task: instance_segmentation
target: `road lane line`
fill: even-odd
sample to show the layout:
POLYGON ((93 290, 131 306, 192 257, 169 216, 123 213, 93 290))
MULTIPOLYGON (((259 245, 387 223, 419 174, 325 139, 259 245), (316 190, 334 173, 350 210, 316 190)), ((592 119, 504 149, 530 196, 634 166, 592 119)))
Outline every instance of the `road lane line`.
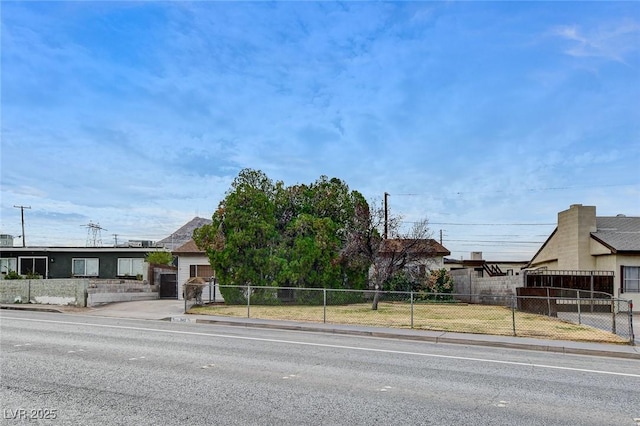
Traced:
POLYGON ((280 343, 303 346, 307 346, 337 349, 394 354, 468 361, 497 364, 530 367, 568 371, 598 374, 640 378, 640 374, 623 373, 599 370, 585 369, 550 365, 488 359, 447 355, 424 353, 360 347, 305 342, 286 340, 239 336, 234 336, 211 333, 196 332, 173 330, 167 330, 151 328, 74 322, 36 319, 20 318, 2 315, 3 319, 10 319, 18 321, 73 325, 73 326, 84 325, 100 328, 117 329, 136 331, 156 332, 161 333, 196 336, 213 337, 229 339, 275 343, 280 343))

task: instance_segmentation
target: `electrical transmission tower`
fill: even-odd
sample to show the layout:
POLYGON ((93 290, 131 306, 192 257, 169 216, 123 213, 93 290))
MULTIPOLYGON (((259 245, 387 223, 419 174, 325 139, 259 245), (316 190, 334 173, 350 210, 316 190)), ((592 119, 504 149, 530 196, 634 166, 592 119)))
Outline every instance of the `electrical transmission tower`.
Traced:
POLYGON ((106 229, 101 227, 98 223, 89 222, 89 224, 83 226, 87 227, 87 232, 86 247, 102 247, 102 242, 101 231, 106 229))

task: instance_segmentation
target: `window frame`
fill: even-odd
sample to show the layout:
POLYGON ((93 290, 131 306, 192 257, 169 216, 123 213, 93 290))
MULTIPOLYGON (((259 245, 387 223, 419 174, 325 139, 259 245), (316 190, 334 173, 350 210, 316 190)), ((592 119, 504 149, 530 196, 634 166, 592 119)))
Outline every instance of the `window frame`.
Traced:
MULTIPOLYGON (((72 258, 72 276, 77 277, 99 277, 99 258, 72 258), (77 273, 75 269, 76 261, 83 261, 84 263, 83 273, 77 273), (95 273, 88 273, 87 263, 95 261, 95 273)), ((91 272, 93 271, 88 271, 91 272)))
POLYGON ((189 274, 190 278, 198 277, 208 279, 214 278, 215 274, 211 265, 207 264, 190 264, 189 267, 189 274), (210 275, 203 276, 199 273, 202 271, 207 272, 211 272, 210 275))
POLYGON ((640 293, 640 266, 621 266, 621 274, 620 293, 640 293), (634 287, 630 289, 628 283, 635 283, 634 287), (635 273, 630 273, 632 269, 635 273))
POLYGON ((128 257, 124 257, 120 258, 117 258, 117 269, 116 273, 118 277, 136 277, 139 275, 144 275, 144 266, 145 260, 144 258, 128 257), (121 263, 128 262, 129 266, 125 268, 121 266, 121 263), (139 271, 136 266, 139 262, 139 271), (123 270, 127 268, 127 271, 123 270))
POLYGON ((11 271, 13 271, 17 273, 18 259, 15 257, 9 257, 5 258, 0 258, 0 274, 5 275, 6 275, 11 271))
POLYGON ((45 270, 43 275, 42 273, 42 278, 47 278, 49 270, 48 261, 48 256, 18 256, 17 260, 18 274, 21 275, 27 275, 31 270, 31 273, 36 273, 36 260, 44 260, 44 264, 45 270), (23 260, 27 260, 28 259, 32 260, 33 269, 28 270, 26 271, 22 271, 22 264, 23 260))

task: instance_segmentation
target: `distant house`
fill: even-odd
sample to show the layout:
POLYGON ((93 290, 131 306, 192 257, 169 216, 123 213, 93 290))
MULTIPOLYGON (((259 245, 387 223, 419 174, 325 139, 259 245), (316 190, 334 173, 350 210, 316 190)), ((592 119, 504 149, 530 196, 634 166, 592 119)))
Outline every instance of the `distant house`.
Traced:
POLYGON ((471 252, 470 259, 459 260, 455 259, 445 258, 444 261, 445 268, 450 271, 457 270, 471 270, 475 277, 485 277, 506 276, 519 275, 522 269, 526 268, 529 264, 529 260, 515 261, 487 260, 482 258, 482 252, 471 252))
POLYGON ((9 271, 14 271, 21 275, 38 275, 46 279, 51 278, 88 278, 111 279, 147 279, 147 266, 145 258, 150 249, 137 247, 0 247, 0 274, 3 278, 9 271))
POLYGON ((640 217, 628 217, 624 215, 600 217, 596 215, 596 207, 574 204, 567 210, 558 213, 558 225, 532 259, 528 267, 543 274, 552 274, 554 270, 560 273, 572 272, 576 275, 590 274, 600 276, 610 276, 609 282, 601 285, 601 289, 617 297, 633 300, 634 306, 640 306, 640 217))
POLYGON ((404 264, 404 270, 415 277, 421 276, 425 276, 429 271, 444 268, 444 257, 451 254, 449 250, 433 239, 387 239, 382 242, 379 252, 383 259, 386 259, 396 265, 404 264))

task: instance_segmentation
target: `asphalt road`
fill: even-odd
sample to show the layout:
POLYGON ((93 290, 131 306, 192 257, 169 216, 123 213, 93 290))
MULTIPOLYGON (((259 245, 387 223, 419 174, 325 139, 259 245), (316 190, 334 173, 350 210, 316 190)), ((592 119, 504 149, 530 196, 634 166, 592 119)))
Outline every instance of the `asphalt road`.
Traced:
POLYGON ((633 360, 561 354, 314 333, 109 318, 22 311, 0 312, 1 380, 2 424, 163 425, 357 425, 361 424, 424 425, 640 425, 640 362, 633 360))

